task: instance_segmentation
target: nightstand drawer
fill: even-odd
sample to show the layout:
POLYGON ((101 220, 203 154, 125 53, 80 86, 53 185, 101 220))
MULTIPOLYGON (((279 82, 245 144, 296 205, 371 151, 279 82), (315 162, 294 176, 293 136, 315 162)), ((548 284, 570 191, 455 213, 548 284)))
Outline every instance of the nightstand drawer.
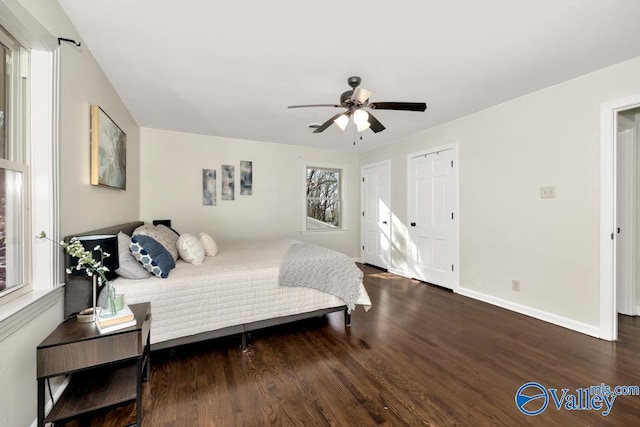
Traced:
POLYGON ((140 330, 129 333, 118 333, 104 336, 94 340, 77 342, 37 350, 38 365, 37 370, 38 377, 46 377, 75 371, 87 368, 136 357, 141 354, 141 346, 147 341, 142 341, 140 337, 140 330))
POLYGON ((128 328, 105 334, 100 334, 95 323, 79 323, 73 318, 68 319, 55 330, 37 349, 37 378, 45 378, 110 363, 139 357, 143 352, 148 339, 150 326, 150 303, 130 305, 138 324, 128 328))

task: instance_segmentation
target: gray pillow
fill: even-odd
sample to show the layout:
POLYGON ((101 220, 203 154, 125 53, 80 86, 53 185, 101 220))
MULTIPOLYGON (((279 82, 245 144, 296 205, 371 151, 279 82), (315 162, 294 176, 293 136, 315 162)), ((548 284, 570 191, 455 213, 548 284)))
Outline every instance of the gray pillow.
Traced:
POLYGON ((153 275, 141 265, 134 257, 130 249, 131 237, 119 231, 117 238, 118 238, 118 246, 119 268, 114 271, 120 276, 127 279, 145 279, 153 275))

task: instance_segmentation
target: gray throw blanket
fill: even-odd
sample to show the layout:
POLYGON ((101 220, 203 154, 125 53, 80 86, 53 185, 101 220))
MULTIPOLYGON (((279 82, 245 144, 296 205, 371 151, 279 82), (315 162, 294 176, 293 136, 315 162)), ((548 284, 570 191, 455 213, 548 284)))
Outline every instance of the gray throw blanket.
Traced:
POLYGON ((360 286, 363 276, 362 272, 349 257, 341 253, 322 247, 310 244, 293 244, 287 252, 280 267, 279 276, 279 285, 284 286, 298 287, 302 286, 313 288, 333 295, 343 300, 347 306, 349 313, 353 310, 360 291, 360 286))

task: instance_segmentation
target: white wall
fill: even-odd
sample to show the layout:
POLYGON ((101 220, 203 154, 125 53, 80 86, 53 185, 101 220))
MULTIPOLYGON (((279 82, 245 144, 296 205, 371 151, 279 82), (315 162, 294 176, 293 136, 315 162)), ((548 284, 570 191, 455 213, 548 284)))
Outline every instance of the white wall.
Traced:
POLYGON ((118 96, 88 48, 80 38, 57 1, 43 0, 20 0, 26 9, 53 35, 77 40, 83 42, 80 48, 68 43, 61 43, 60 50, 60 230, 63 236, 92 229, 139 219, 140 163, 140 129, 118 96), (127 189, 123 191, 90 185, 90 104, 98 104, 127 135, 127 189))
POLYGON ((61 46, 61 57, 60 160, 60 222, 62 235, 66 235, 139 219, 140 177, 140 129, 109 83, 87 48, 76 48, 72 45, 61 46), (126 187, 124 191, 90 185, 90 104, 98 104, 126 134, 127 162, 126 187))
POLYGON ((353 257, 359 256, 359 168, 355 154, 280 144, 216 137, 143 128, 141 132, 141 218, 146 221, 157 219, 170 219, 176 231, 196 234, 202 231, 208 232, 217 240, 289 237, 324 245, 353 257), (345 223, 348 230, 340 234, 313 234, 301 235, 304 203, 304 171, 305 161, 314 166, 330 165, 342 168, 344 172, 346 212, 345 223), (217 206, 202 206, 202 169, 215 169, 217 173, 217 206), (221 165, 235 165, 236 192, 234 201, 221 201, 220 174, 221 165), (253 161, 253 196, 239 195, 239 164, 240 160, 253 161))
POLYGON ((57 303, 45 310, 12 334, 0 341, 0 388, 2 397, 0 401, 0 426, 29 426, 36 420, 37 416, 36 348, 49 334, 61 320, 63 315, 63 300, 61 292, 57 303))
POLYGON ((60 202, 61 210, 60 215, 61 231, 63 235, 90 230, 96 228, 135 220, 139 219, 140 175, 140 129, 115 92, 88 50, 67 45, 61 48, 61 90, 60 181, 61 193, 60 202), (125 191, 90 185, 90 104, 98 104, 127 135, 127 182, 125 191))
POLYGON ((399 249, 393 254, 392 268, 407 272, 407 234, 406 157, 408 153, 453 142, 459 142, 460 258, 460 285, 471 294, 526 307, 592 330, 599 325, 599 190, 600 103, 640 94, 640 58, 636 58, 447 123, 360 156, 361 165, 391 158, 392 166, 392 207, 399 224, 394 231, 399 249), (556 186, 557 198, 541 200, 539 196, 540 186, 556 186), (521 280, 521 292, 511 291, 511 278, 521 280))
MULTIPOLYGON (((139 128, 116 94, 85 45, 79 49, 64 43, 60 49, 60 224, 60 230, 63 235, 126 221, 139 219, 139 128), (119 191, 89 186, 89 105, 93 103, 99 104, 127 134, 127 191, 119 191)), ((0 400, 0 426, 28 426, 36 420, 36 347, 55 327, 62 319, 62 299, 0 341, 0 388, 2 396, 0 400)), ((55 37, 78 38, 77 33, 56 1, 46 0, 2 0, 11 3, 12 10, 21 6, 40 22, 55 37)))

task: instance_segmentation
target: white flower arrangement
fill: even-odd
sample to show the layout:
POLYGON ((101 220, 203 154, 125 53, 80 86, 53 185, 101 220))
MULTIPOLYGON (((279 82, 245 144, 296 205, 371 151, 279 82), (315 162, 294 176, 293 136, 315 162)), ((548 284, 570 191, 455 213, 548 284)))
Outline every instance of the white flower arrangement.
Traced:
POLYGON ((39 239, 45 239, 55 243, 62 247, 71 256, 78 259, 77 265, 66 269, 67 274, 71 274, 73 270, 79 271, 84 270, 88 276, 98 275, 98 285, 106 284, 109 282, 104 274, 110 269, 104 265, 104 259, 110 256, 110 253, 104 252, 98 244, 92 250, 100 252, 100 260, 94 259, 92 251, 86 250, 78 238, 74 237, 70 239, 69 244, 63 241, 57 242, 47 236, 44 230, 35 237, 39 239))

